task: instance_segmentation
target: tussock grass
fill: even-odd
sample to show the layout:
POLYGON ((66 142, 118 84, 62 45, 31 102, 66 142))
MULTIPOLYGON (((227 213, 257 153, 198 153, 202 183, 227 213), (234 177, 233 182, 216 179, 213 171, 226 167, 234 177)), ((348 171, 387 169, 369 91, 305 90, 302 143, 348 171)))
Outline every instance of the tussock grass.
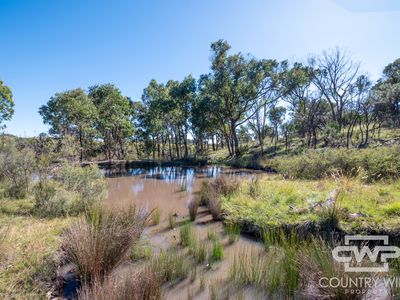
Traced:
POLYGON ((229 242, 231 244, 235 243, 239 238, 241 229, 239 224, 238 224, 231 222, 227 222, 225 225, 225 232, 227 233, 229 242))
POLYGON ((188 204, 188 207, 190 219, 192 222, 195 221, 196 218, 199 205, 199 201, 196 197, 195 199, 191 199, 188 204))
POLYGON ((215 228, 210 228, 207 232, 207 236, 208 240, 215 241, 217 240, 217 234, 215 228))
POLYGON ((78 300, 157 300, 162 298, 162 283, 159 274, 148 268, 143 268, 139 270, 130 270, 127 274, 123 274, 122 278, 114 276, 109 278, 103 283, 95 283, 92 285, 83 287, 79 292, 78 296, 78 300))
POLYGON ((189 259, 183 252, 172 248, 165 251, 163 250, 156 256, 151 260, 150 265, 150 269, 155 272, 159 274, 162 282, 170 282, 172 283, 186 279, 188 277, 193 266, 189 259))
POLYGON ((6 239, 8 231, 8 226, 4 225, 0 225, 0 267, 2 262, 5 259, 6 255, 6 239))
POLYGON ((213 242, 212 250, 210 256, 210 261, 215 262, 215 261, 219 261, 223 259, 224 255, 223 247, 220 241, 218 240, 217 240, 213 242))
POLYGON ((158 225, 160 224, 161 214, 159 208, 156 208, 152 211, 151 216, 151 221, 152 225, 158 225))
POLYGON ((196 243, 196 237, 191 223, 190 223, 183 225, 180 229, 180 237, 181 245, 184 247, 190 247, 194 244, 196 243))
POLYGON ((176 226, 176 218, 172 212, 171 211, 168 215, 168 221, 169 227, 170 229, 174 229, 176 226))
POLYGON ((119 211, 106 210, 102 208, 97 208, 93 209, 83 218, 76 222, 65 232, 64 237, 63 247, 66 256, 66 260, 72 263, 77 267, 82 283, 97 282, 101 282, 103 278, 125 259, 134 242, 139 240, 145 224, 148 215, 142 211, 138 211, 135 207, 129 207, 131 208, 119 211))

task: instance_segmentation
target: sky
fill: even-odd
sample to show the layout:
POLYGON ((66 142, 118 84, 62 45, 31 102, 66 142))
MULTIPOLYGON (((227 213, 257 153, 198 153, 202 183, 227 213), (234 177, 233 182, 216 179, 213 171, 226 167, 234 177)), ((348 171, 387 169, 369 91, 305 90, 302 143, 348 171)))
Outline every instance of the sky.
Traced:
POLYGON ((111 1, 93 0, 0 0, 0 79, 12 89, 16 115, 7 124, 6 132, 24 137, 33 136, 48 130, 48 126, 44 125, 37 109, 56 93, 79 87, 83 88, 102 83, 114 83, 127 96, 139 101, 143 90, 153 78, 163 83, 170 79, 179 80, 190 74, 196 77, 209 71, 210 61, 210 44, 222 37, 232 45, 232 52, 250 53, 259 58, 271 58, 279 60, 304 60, 308 55, 338 46, 350 50, 354 60, 361 63, 362 70, 368 73, 374 80, 378 79, 384 66, 400 57, 399 21, 400 17, 400 1, 394 0, 170 0, 115 0, 111 1))

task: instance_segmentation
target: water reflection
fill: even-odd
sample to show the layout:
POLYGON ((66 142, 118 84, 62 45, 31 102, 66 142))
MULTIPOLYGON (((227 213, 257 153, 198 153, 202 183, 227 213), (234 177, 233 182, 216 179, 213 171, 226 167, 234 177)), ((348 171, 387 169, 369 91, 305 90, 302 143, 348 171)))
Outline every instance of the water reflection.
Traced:
POLYGON ((174 211, 172 212, 186 213, 188 202, 195 197, 200 188, 201 181, 218 177, 222 174, 229 176, 240 176, 248 174, 249 172, 227 168, 216 165, 202 167, 157 166, 146 168, 141 167, 137 168, 127 168, 122 167, 104 170, 105 174, 108 178, 109 185, 108 192, 108 202, 114 204, 135 203, 144 207, 153 208, 158 207, 162 212, 174 211))

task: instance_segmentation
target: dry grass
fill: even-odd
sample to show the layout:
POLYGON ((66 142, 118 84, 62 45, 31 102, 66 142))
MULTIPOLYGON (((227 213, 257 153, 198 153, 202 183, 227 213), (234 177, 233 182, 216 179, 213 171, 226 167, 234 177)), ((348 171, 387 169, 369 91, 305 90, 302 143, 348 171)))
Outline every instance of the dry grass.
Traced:
POLYGON ((162 283, 159 274, 148 268, 144 268, 139 270, 131 270, 120 278, 114 277, 109 278, 102 284, 96 283, 93 285, 84 287, 79 293, 78 300, 156 300, 161 299, 162 293, 162 283))
POLYGON ((101 282, 105 275, 107 274, 122 262, 127 256, 133 243, 139 239, 144 227, 148 215, 132 207, 123 211, 115 211, 98 208, 92 210, 90 215, 73 224, 65 233, 64 238, 63 248, 65 252, 67 261, 76 265, 81 279, 83 283, 94 282, 101 282))
POLYGON ((188 207, 190 219, 192 222, 195 221, 196 218, 199 205, 199 201, 195 198, 195 199, 190 200, 188 204, 188 207))

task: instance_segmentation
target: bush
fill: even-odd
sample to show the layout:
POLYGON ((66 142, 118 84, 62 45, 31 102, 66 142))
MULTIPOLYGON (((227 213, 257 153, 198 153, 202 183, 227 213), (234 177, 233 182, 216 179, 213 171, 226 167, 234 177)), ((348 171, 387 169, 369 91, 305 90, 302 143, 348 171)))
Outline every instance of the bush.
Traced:
POLYGON ((132 207, 127 210, 121 211, 113 211, 100 208, 96 208, 87 213, 86 217, 75 223, 68 229, 64 235, 63 249, 64 249, 67 261, 74 264, 77 267, 82 283, 95 282, 101 282, 103 278, 124 260, 131 248, 132 244, 140 238, 143 228, 148 216, 132 207))
POLYGON ((77 193, 72 192, 64 190, 61 186, 53 181, 44 181, 38 183, 34 188, 34 193, 36 201, 35 205, 35 209, 38 215, 42 217, 55 217, 64 216, 70 214, 75 214, 79 212, 78 195, 77 193))
POLYGON ((32 176, 34 169, 34 154, 32 150, 28 148, 24 148, 19 151, 13 143, 2 148, 0 152, 0 180, 4 181, 6 186, 5 191, 6 196, 20 199, 26 197, 29 190, 30 183, 32 180, 32 176))
POLYGON ((64 164, 56 173, 53 181, 47 178, 43 178, 34 186, 34 194, 36 202, 35 207, 37 213, 43 217, 55 217, 69 215, 77 215, 82 212, 87 211, 96 203, 104 198, 106 189, 106 183, 102 174, 96 166, 92 166, 84 168, 83 167, 64 164))
POLYGON ((82 201, 82 206, 86 205, 90 207, 94 202, 102 200, 105 197, 107 185, 103 175, 99 169, 96 165, 92 165, 85 167, 76 166, 71 164, 63 164, 55 176, 56 180, 60 182, 66 190, 76 192, 80 194, 82 201))

